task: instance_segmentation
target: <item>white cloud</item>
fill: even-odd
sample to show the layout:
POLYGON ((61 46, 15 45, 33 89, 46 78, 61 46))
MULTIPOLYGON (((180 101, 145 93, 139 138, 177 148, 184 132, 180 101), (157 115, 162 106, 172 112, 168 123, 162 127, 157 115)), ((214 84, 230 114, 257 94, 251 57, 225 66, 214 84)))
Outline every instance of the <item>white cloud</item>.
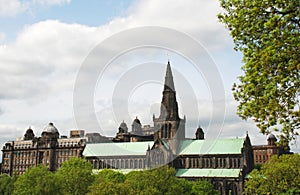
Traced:
POLYGON ((0 16, 13 16, 23 12, 27 9, 27 5, 18 0, 0 0, 0 16))
POLYGON ((6 36, 6 34, 2 32, 0 32, 0 43, 5 40, 6 36))

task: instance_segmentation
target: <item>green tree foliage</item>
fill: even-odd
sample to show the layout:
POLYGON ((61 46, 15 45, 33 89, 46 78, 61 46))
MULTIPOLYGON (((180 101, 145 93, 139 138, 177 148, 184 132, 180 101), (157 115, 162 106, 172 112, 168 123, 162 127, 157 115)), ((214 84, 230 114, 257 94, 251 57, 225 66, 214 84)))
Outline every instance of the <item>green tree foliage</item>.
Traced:
POLYGON ((242 68, 244 75, 239 77, 240 83, 233 86, 234 97, 239 103, 238 110, 238 114, 242 119, 253 118, 263 134, 267 134, 272 130, 279 131, 281 141, 286 143, 296 137, 300 124, 299 102, 300 84, 300 55, 299 51, 300 47, 300 0, 220 0, 221 6, 225 11, 218 15, 220 21, 228 27, 235 44, 235 49, 241 51, 244 56, 243 60, 245 63, 242 68))
POLYGON ((27 171, 26 171, 24 175, 19 176, 14 184, 14 189, 13 194, 20 195, 29 195, 27 194, 35 195, 39 195, 43 194, 47 195, 54 194, 59 194, 59 185, 56 179, 54 174, 48 170, 47 166, 39 165, 41 166, 33 167, 27 171))
POLYGON ((212 187, 214 186, 208 181, 204 180, 198 180, 198 181, 193 183, 191 193, 189 194, 196 195, 213 195, 215 194, 216 195, 220 193, 212 187))
POLYGON ((64 162, 57 172, 56 175, 60 184, 62 188, 62 193, 64 194, 77 195, 86 194, 88 190, 88 186, 93 182, 94 178, 92 174, 92 165, 84 159, 74 157, 69 160, 64 162))
POLYGON ((95 178, 95 180, 92 185, 90 185, 88 194, 93 195, 126 195, 127 193, 126 187, 124 184, 125 179, 125 175, 119 172, 113 171, 114 170, 105 169, 97 174, 95 178))
POLYGON ((10 177, 10 176, 6 174, 2 174, 1 176, 0 174, 0 194, 3 195, 11 195, 13 193, 14 185, 15 182, 17 178, 17 176, 13 175, 15 176, 10 177))
POLYGON ((264 165, 263 165, 260 171, 254 169, 250 174, 249 180, 245 184, 244 194, 248 195, 257 194, 257 195, 264 194, 300 194, 300 154, 291 154, 289 155, 274 156, 264 165))
POLYGON ((209 195, 218 194, 216 190, 213 189, 213 185, 207 181, 189 181, 184 179, 180 179, 176 178, 174 168, 162 167, 154 170, 140 171, 134 171, 124 175, 121 173, 110 170, 104 170, 97 175, 94 183, 89 188, 89 194, 94 195, 107 195, 111 194, 120 195, 126 195, 128 194, 133 195, 137 194, 142 195, 166 195, 170 194, 175 195, 182 195, 186 194, 193 195, 205 194, 209 195))

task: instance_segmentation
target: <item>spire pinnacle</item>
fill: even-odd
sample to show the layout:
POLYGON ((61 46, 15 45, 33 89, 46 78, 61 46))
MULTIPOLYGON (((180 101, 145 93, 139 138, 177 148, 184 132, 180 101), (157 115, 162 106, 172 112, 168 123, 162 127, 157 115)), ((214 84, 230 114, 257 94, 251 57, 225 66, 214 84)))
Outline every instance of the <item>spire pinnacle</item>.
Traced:
POLYGON ((164 87, 164 91, 166 91, 168 89, 172 91, 175 91, 174 83, 173 79, 172 72, 170 64, 170 63, 169 59, 168 62, 166 72, 164 87))

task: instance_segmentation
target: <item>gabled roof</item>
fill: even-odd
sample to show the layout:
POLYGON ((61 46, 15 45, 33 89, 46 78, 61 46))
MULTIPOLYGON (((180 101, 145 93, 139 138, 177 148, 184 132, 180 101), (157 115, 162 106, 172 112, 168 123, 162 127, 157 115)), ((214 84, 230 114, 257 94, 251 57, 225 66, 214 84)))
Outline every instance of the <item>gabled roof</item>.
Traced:
POLYGON ((142 155, 146 155, 146 150, 147 152, 148 145, 152 146, 154 142, 152 141, 148 141, 146 142, 132 142, 106 143, 102 143, 86 144, 86 146, 83 152, 83 156, 89 157, 96 156, 129 156, 142 155))
POLYGON ((195 155, 216 154, 241 154, 244 142, 244 138, 238 138, 234 139, 226 139, 206 140, 186 140, 182 141, 180 146, 179 155, 195 155))
POLYGON ((239 175, 241 171, 240 169, 178 169, 176 173, 176 176, 179 177, 191 178, 192 177, 203 177, 207 178, 216 177, 239 177, 239 175))

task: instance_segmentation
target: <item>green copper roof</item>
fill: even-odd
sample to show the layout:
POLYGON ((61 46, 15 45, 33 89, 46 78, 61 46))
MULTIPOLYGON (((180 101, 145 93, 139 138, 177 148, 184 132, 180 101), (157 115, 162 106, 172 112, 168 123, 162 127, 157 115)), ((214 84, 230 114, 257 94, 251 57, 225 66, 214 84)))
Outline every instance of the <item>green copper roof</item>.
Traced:
POLYGON ((86 146, 83 152, 83 156, 89 157, 90 156, 127 156, 142 155, 146 155, 146 152, 148 148, 148 145, 152 146, 154 142, 150 141, 151 142, 130 142, 110 143, 102 143, 86 144, 86 146))
POLYGON ((226 139, 206 140, 185 140, 181 142, 180 150, 179 151, 179 155, 197 155, 202 154, 200 155, 209 154, 241 154, 241 150, 243 147, 244 142, 244 138, 237 138, 235 139, 226 139))
POLYGON ((239 175, 241 171, 240 169, 178 169, 176 173, 176 176, 179 177, 239 177, 239 175))

